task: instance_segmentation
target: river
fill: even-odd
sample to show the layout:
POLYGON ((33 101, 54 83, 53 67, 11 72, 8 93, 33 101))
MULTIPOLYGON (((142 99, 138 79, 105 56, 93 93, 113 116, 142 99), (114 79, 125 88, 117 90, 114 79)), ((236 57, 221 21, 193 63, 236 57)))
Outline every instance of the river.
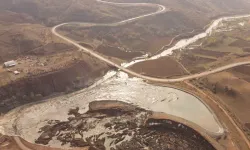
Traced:
POLYGON ((196 97, 183 91, 173 88, 148 84, 137 78, 130 78, 124 73, 120 72, 115 76, 106 80, 105 82, 99 83, 99 85, 84 89, 75 93, 65 95, 50 99, 42 103, 20 107, 12 111, 4 116, 0 123, 2 127, 2 132, 9 135, 19 135, 32 143, 39 135, 38 130, 46 124, 48 120, 67 120, 68 116, 67 114, 69 109, 72 108, 80 107, 80 112, 83 113, 87 111, 89 102, 105 100, 117 100, 127 102, 149 110, 160 112, 163 112, 180 117, 193 122, 205 129, 211 136, 223 134, 224 130, 218 121, 218 120, 212 111, 196 97))
MULTIPOLYGON (((38 132, 41 127, 45 125, 48 120, 67 120, 68 116, 67 113, 70 108, 80 107, 81 114, 87 111, 89 102, 99 100, 116 100, 128 102, 153 111, 163 112, 183 118, 197 124, 206 130, 209 135, 220 135, 224 133, 224 130, 213 112, 198 98, 181 90, 172 88, 148 84, 137 78, 129 78, 124 72, 109 72, 103 79, 98 81, 90 87, 74 93, 65 95, 50 99, 38 104, 22 106, 13 110, 4 116, 0 121, 0 131, 5 134, 12 135, 19 135, 28 141, 33 142, 39 136, 38 132)), ((249 17, 250 15, 246 15, 242 16, 225 17, 215 20, 206 31, 191 38, 181 40, 172 47, 163 51, 161 54, 154 56, 149 59, 156 59, 171 54, 174 50, 183 48, 211 34, 214 29, 218 26, 221 21, 245 17, 249 17)), ((138 60, 125 64, 126 67, 141 61, 146 61, 147 59, 141 59, 143 60, 138 60)))
POLYGON ((211 35, 213 31, 217 28, 222 21, 228 21, 234 19, 249 17, 250 17, 250 15, 238 15, 240 16, 236 16, 224 17, 220 18, 212 22, 212 23, 205 31, 194 36, 190 38, 184 39, 183 39, 179 41, 172 47, 165 50, 159 54, 153 56, 149 58, 134 60, 130 62, 121 64, 124 67, 128 67, 133 65, 139 62, 143 62, 144 61, 157 59, 161 57, 167 56, 172 54, 174 50, 177 50, 182 49, 188 46, 188 45, 192 44, 201 39, 211 35))

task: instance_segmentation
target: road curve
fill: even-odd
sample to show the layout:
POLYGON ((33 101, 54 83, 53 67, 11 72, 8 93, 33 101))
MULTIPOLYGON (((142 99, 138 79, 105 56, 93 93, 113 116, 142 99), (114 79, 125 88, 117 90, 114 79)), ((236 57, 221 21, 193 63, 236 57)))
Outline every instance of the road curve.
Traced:
POLYGON ((198 88, 189 82, 185 82, 186 84, 200 92, 202 94, 206 96, 211 100, 212 100, 212 102, 218 106, 218 108, 222 110, 224 114, 228 117, 229 120, 233 125, 239 133, 240 135, 243 139, 247 145, 250 150, 250 142, 244 133, 237 124, 231 116, 225 109, 225 107, 224 109, 222 105, 221 107, 221 104, 215 100, 210 96, 207 94, 202 90, 198 88))
POLYGON ((136 77, 141 78, 145 80, 156 82, 168 83, 177 82, 198 78, 223 71, 238 66, 250 64, 250 61, 247 61, 235 63, 220 67, 216 69, 211 70, 196 74, 186 76, 178 78, 172 79, 158 78, 142 75, 119 65, 113 62, 99 54, 88 48, 82 46, 73 40, 57 32, 56 29, 65 25, 76 24, 83 24, 89 26, 117 26, 137 20, 146 17, 155 15, 166 12, 167 10, 165 6, 157 4, 145 3, 120 3, 108 2, 100 0, 97 0, 98 2, 110 4, 115 5, 146 6, 157 6, 159 9, 155 12, 139 16, 121 21, 119 22, 107 24, 95 24, 76 22, 72 22, 64 23, 54 26, 51 30, 53 34, 62 39, 72 44, 77 47, 82 51, 99 59, 105 62, 110 65, 115 67, 124 72, 136 77))
MULTIPOLYGON (((157 6, 158 10, 155 12, 135 17, 118 22, 114 23, 106 24, 98 24, 94 23, 90 24, 91 23, 72 22, 64 23, 57 25, 51 29, 52 33, 58 37, 74 45, 80 49, 80 50, 93 56, 107 63, 108 64, 113 66, 117 68, 122 71, 139 78, 141 78, 145 80, 159 82, 168 83, 175 82, 179 82, 196 78, 202 77, 211 74, 223 71, 238 66, 250 64, 250 61, 247 61, 230 64, 213 70, 203 72, 198 74, 190 75, 174 79, 168 79, 156 78, 143 75, 140 74, 130 70, 115 63, 97 53, 96 53, 90 49, 87 48, 80 45, 76 42, 71 39, 60 34, 56 31, 56 29, 62 26, 72 24, 84 24, 88 26, 117 26, 132 22, 136 20, 155 15, 168 11, 166 7, 162 5, 149 3, 119 3, 109 2, 101 0, 96 0, 97 2, 104 3, 112 5, 134 6, 157 6)), ((20 149, 25 150, 32 150, 24 145, 21 141, 19 137, 13 137, 14 141, 16 142, 20 149)), ((232 120, 231 121, 234 123, 232 120)), ((249 147, 249 142, 248 145, 249 147)))
POLYGON ((15 136, 13 138, 16 143, 21 150, 34 150, 32 149, 31 149, 24 145, 21 141, 19 137, 15 136))

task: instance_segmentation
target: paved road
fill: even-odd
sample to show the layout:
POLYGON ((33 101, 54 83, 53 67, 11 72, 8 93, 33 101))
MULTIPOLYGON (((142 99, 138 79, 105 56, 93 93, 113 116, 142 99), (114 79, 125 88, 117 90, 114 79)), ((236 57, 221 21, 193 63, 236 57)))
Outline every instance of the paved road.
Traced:
POLYGON ((73 40, 57 32, 57 28, 61 27, 65 25, 76 24, 78 24, 86 26, 117 26, 137 20, 146 17, 156 15, 160 13, 163 13, 167 11, 166 7, 162 5, 146 3, 118 3, 108 2, 100 0, 97 0, 98 2, 110 4, 115 5, 127 5, 132 6, 130 5, 139 6, 146 6, 144 5, 151 6, 157 6, 159 9, 155 12, 144 15, 139 16, 125 20, 119 22, 107 24, 95 24, 87 23, 75 22, 63 23, 56 26, 52 28, 52 33, 58 37, 74 45, 80 49, 80 50, 97 58, 103 61, 112 66, 114 66, 120 70, 129 74, 136 77, 141 78, 145 80, 157 82, 169 83, 174 82, 179 82, 196 78, 198 78, 226 70, 234 67, 243 65, 250 64, 250 61, 241 62, 235 63, 220 67, 216 69, 211 70, 196 74, 186 76, 174 79, 170 79, 158 78, 142 75, 119 65, 106 58, 90 49, 82 46, 73 40))

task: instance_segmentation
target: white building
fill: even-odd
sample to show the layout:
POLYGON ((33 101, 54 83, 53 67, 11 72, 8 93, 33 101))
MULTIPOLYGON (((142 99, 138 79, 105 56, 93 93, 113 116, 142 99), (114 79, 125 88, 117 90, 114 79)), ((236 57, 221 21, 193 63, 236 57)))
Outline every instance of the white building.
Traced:
POLYGON ((12 67, 17 65, 17 63, 13 60, 5 62, 4 63, 4 67, 7 68, 12 67))

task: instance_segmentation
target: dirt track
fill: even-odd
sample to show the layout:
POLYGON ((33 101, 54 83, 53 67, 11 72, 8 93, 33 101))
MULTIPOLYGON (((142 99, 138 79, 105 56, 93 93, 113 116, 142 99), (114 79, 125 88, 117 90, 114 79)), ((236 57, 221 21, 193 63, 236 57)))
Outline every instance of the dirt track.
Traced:
POLYGON ((188 82, 185 82, 186 84, 195 89, 204 95, 206 95, 211 101, 212 99, 212 102, 218 106, 227 117, 236 129, 242 138, 245 142, 247 145, 249 149, 250 147, 250 143, 248 139, 244 133, 243 132, 238 126, 235 122, 234 120, 226 110, 215 100, 207 94, 192 84, 188 82))
POLYGON ((33 150, 29 148, 24 145, 21 141, 19 137, 13 137, 13 138, 18 146, 19 146, 20 149, 25 150, 33 150))
MULTIPOLYGON (((232 64, 225 66, 213 70, 202 72, 204 73, 196 74, 192 75, 175 79, 164 79, 154 78, 142 75, 120 66, 100 55, 94 52, 93 52, 89 49, 81 46, 72 40, 59 34, 56 32, 56 28, 70 23, 64 23, 66 24, 61 24, 57 26, 52 29, 53 34, 54 34, 59 37, 76 46, 85 52, 111 65, 116 67, 121 70, 127 73, 140 78, 151 81, 164 82, 178 82, 195 78, 198 78, 204 76, 222 71, 228 69, 238 66, 249 64, 250 64, 250 61, 241 62, 232 64)), ((158 13, 151 13, 153 14, 149 14, 137 17, 123 21, 119 22, 120 23, 116 25, 119 25, 124 23, 128 23, 135 20, 145 17, 157 14, 158 13)), ((14 139, 21 149, 26 150, 32 150, 24 146, 18 137, 16 137, 14 138, 14 139)), ((165 8, 160 7, 160 5, 159 4, 160 11, 158 12, 163 12, 163 9, 165 12, 165 8)), ((108 2, 100 1, 99 2, 109 3, 113 4, 110 2, 108 2)), ((249 147, 249 143, 248 141, 248 145, 249 147)), ((239 130, 242 132, 240 129, 239 130)))
MULTIPOLYGON (((168 83, 175 82, 179 82, 196 78, 198 78, 226 70, 234 67, 243 65, 250 64, 250 61, 247 61, 230 64, 216 69, 207 71, 200 73, 174 79, 161 79, 147 76, 139 74, 126 68, 119 65, 96 53, 89 49, 80 45, 72 40, 62 35, 61 35, 57 32, 56 31, 57 28, 65 25, 72 24, 70 23, 63 23, 52 28, 52 33, 57 36, 70 43, 74 45, 80 49, 80 50, 89 54, 113 66, 131 75, 150 81, 168 83)), ((141 16, 133 18, 116 23, 110 24, 104 26, 117 26, 126 23, 145 17, 158 14, 163 12, 167 10, 166 9, 164 6, 158 5, 159 9, 160 8, 157 12, 141 16)), ((247 141, 243 133, 228 114, 226 113, 228 112, 222 111, 225 113, 235 126, 236 128, 243 138, 248 145, 249 148, 250 146, 248 139, 247 141)), ((123 3, 119 4, 110 2, 98 1, 100 2, 117 5, 123 5, 121 4, 131 5, 128 3, 123 3)), ((137 4, 135 5, 141 5, 139 4, 135 3, 137 4)))
POLYGON ((72 24, 83 24, 89 26, 118 26, 127 23, 129 23, 136 20, 150 16, 156 15, 167 11, 167 8, 164 6, 156 4, 144 3, 120 3, 106 2, 101 0, 97 0, 98 2, 111 4, 114 5, 129 5, 140 6, 138 5, 146 6, 144 5, 151 6, 157 6, 159 9, 155 12, 144 15, 139 16, 125 20, 116 23, 106 24, 86 24, 78 22, 74 22, 64 23, 58 25, 52 28, 52 33, 58 37, 74 45, 80 49, 82 51, 99 59, 109 64, 110 65, 115 67, 122 71, 123 71, 133 76, 144 79, 150 81, 168 83, 175 82, 179 82, 196 78, 198 78, 226 70, 234 67, 243 65, 250 64, 250 61, 240 62, 231 64, 212 70, 207 71, 197 74, 187 76, 174 79, 164 79, 151 77, 143 75, 140 74, 130 70, 115 63, 97 53, 86 47, 81 46, 81 45, 69 38, 57 32, 56 29, 62 26, 72 24))
MULTIPOLYGON (((57 36, 74 45, 80 49, 80 50, 97 58, 123 71, 133 76, 144 79, 150 81, 168 83, 175 82, 179 82, 196 78, 198 78, 219 72, 232 68, 239 66, 250 64, 250 61, 247 61, 230 64, 219 68, 207 71, 200 73, 187 76, 174 79, 164 79, 151 77, 139 74, 126 68, 119 65, 113 62, 97 53, 87 48, 80 45, 76 42, 60 34, 56 31, 57 28, 63 26, 63 25, 72 24, 70 23, 63 23, 52 28, 52 33, 57 36)), ((128 23, 130 21, 129 19, 128 23)))

